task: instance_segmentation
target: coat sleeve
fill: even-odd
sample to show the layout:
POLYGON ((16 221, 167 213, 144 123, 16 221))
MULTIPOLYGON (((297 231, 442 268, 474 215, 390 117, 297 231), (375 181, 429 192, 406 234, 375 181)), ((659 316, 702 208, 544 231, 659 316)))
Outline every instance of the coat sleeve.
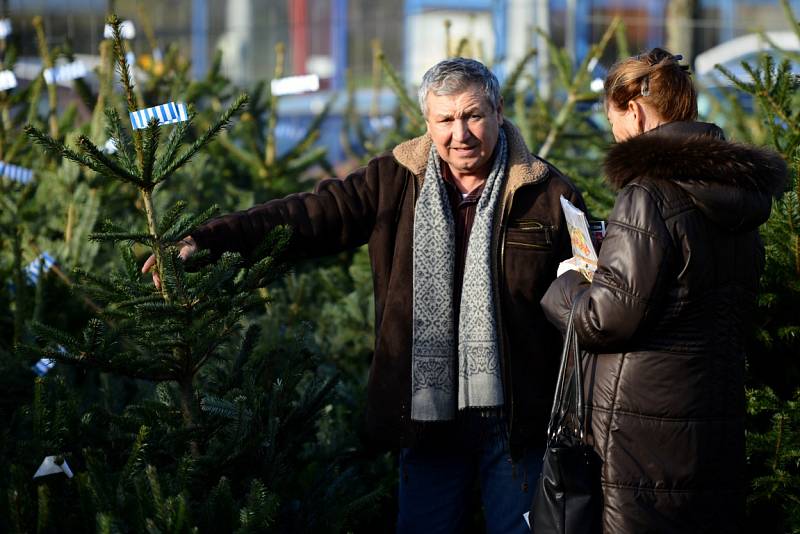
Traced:
POLYGON ((671 271, 669 265, 672 240, 657 204, 647 189, 633 183, 620 192, 609 220, 607 233, 600 251, 597 270, 590 286, 585 292, 579 292, 582 276, 568 273, 555 281, 543 299, 543 305, 549 318, 563 329, 571 307, 575 298, 575 328, 584 349, 596 352, 612 352, 634 336, 639 329, 657 309, 663 294, 666 279, 671 271))
POLYGON ((280 225, 289 225, 293 231, 287 254, 295 259, 327 255, 358 246, 367 242, 377 217, 381 194, 381 177, 390 182, 397 177, 397 165, 389 167, 384 157, 383 165, 376 159, 341 180, 331 179, 320 182, 312 193, 298 193, 264 203, 247 210, 228 214, 214 219, 199 227, 191 234, 200 248, 209 250, 213 259, 227 251, 238 252, 246 256, 262 243, 272 229, 280 225), (393 176, 380 176, 389 173, 393 176))

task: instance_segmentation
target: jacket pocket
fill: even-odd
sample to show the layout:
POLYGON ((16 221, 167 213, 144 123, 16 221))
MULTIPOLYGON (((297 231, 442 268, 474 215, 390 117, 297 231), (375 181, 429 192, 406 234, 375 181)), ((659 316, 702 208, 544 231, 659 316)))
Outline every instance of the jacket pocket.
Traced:
POLYGON ((510 221, 506 230, 505 241, 506 248, 515 248, 533 250, 552 250, 552 234, 553 228, 550 226, 546 226, 535 220, 531 219, 519 219, 514 221, 510 221))

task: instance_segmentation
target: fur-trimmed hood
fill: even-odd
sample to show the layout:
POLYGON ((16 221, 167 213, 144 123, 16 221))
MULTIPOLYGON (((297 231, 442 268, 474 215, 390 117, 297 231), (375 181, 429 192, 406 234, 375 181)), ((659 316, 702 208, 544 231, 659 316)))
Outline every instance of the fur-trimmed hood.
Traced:
POLYGON ((726 141, 720 129, 712 124, 697 122, 672 122, 613 146, 609 152, 604 165, 606 177, 613 187, 619 189, 636 179, 668 180, 676 183, 690 195, 695 204, 708 218, 732 231, 750 230, 765 222, 769 215, 772 199, 784 191, 787 179, 787 165, 780 155, 768 149, 726 141))

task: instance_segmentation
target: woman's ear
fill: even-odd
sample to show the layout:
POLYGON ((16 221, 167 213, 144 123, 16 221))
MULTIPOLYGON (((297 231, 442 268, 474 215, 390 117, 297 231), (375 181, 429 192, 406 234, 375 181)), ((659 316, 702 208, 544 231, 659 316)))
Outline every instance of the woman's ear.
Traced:
POLYGON ((632 114, 631 118, 636 130, 636 135, 644 133, 646 121, 646 112, 644 107, 635 99, 628 102, 628 112, 632 114))

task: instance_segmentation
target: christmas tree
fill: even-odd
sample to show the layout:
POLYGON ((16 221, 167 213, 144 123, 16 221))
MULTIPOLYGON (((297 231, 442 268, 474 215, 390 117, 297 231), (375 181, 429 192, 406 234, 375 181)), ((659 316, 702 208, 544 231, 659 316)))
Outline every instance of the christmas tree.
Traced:
MULTIPOLYGON (((785 193, 774 202, 771 217, 761 230, 766 252, 766 265, 758 301, 760 311, 748 356, 748 420, 747 447, 751 484, 748 500, 748 527, 766 531, 800 532, 800 388, 800 317, 797 312, 800 308, 800 78, 791 69, 791 60, 798 61, 800 55, 774 48, 784 56, 781 60, 770 54, 763 54, 756 64, 741 63, 749 77, 742 80, 723 67, 717 67, 741 93, 751 96, 756 105, 754 121, 758 128, 736 130, 740 139, 752 142, 763 142, 782 154, 790 169, 790 182, 785 193)), ((800 23, 786 0, 780 0, 793 30, 800 38, 800 23)), ((745 122, 743 109, 735 107, 729 116, 740 117, 734 123, 745 122)))
POLYGON ((314 454, 316 414, 327 404, 337 378, 317 374, 318 354, 301 336, 265 351, 258 342, 260 328, 254 322, 269 301, 263 289, 286 270, 278 255, 290 236, 288 229, 276 229, 259 249, 247 258, 228 253, 211 265, 202 254, 183 264, 175 245, 214 210, 192 215, 182 201, 163 207, 159 197, 206 146, 246 104, 247 96, 239 96, 188 144, 195 113, 191 106, 178 107, 177 124, 162 124, 158 117, 137 125, 144 104, 125 56, 116 16, 108 21, 114 28, 113 54, 133 130, 128 129, 113 101, 104 111, 105 137, 113 141, 114 151, 105 151, 86 134, 63 137, 32 123, 25 129, 28 136, 42 146, 54 161, 71 161, 108 191, 120 191, 135 205, 116 220, 107 220, 91 236, 95 242, 116 244, 116 268, 76 268, 76 292, 93 304, 98 313, 81 329, 61 329, 40 317, 25 326, 35 336, 18 340, 11 356, 20 361, 42 358, 58 362, 58 369, 74 369, 36 380, 32 402, 14 412, 3 452, 13 466, 2 483, 9 500, 2 505, 2 530, 115 531, 119 530, 204 531, 309 531, 342 524, 371 502, 372 494, 353 495, 348 483, 354 474, 333 461, 325 465, 306 461, 323 456, 314 454), (137 251, 153 250, 162 283, 159 290, 141 276, 137 251), (89 396, 78 385, 97 381, 89 396))

